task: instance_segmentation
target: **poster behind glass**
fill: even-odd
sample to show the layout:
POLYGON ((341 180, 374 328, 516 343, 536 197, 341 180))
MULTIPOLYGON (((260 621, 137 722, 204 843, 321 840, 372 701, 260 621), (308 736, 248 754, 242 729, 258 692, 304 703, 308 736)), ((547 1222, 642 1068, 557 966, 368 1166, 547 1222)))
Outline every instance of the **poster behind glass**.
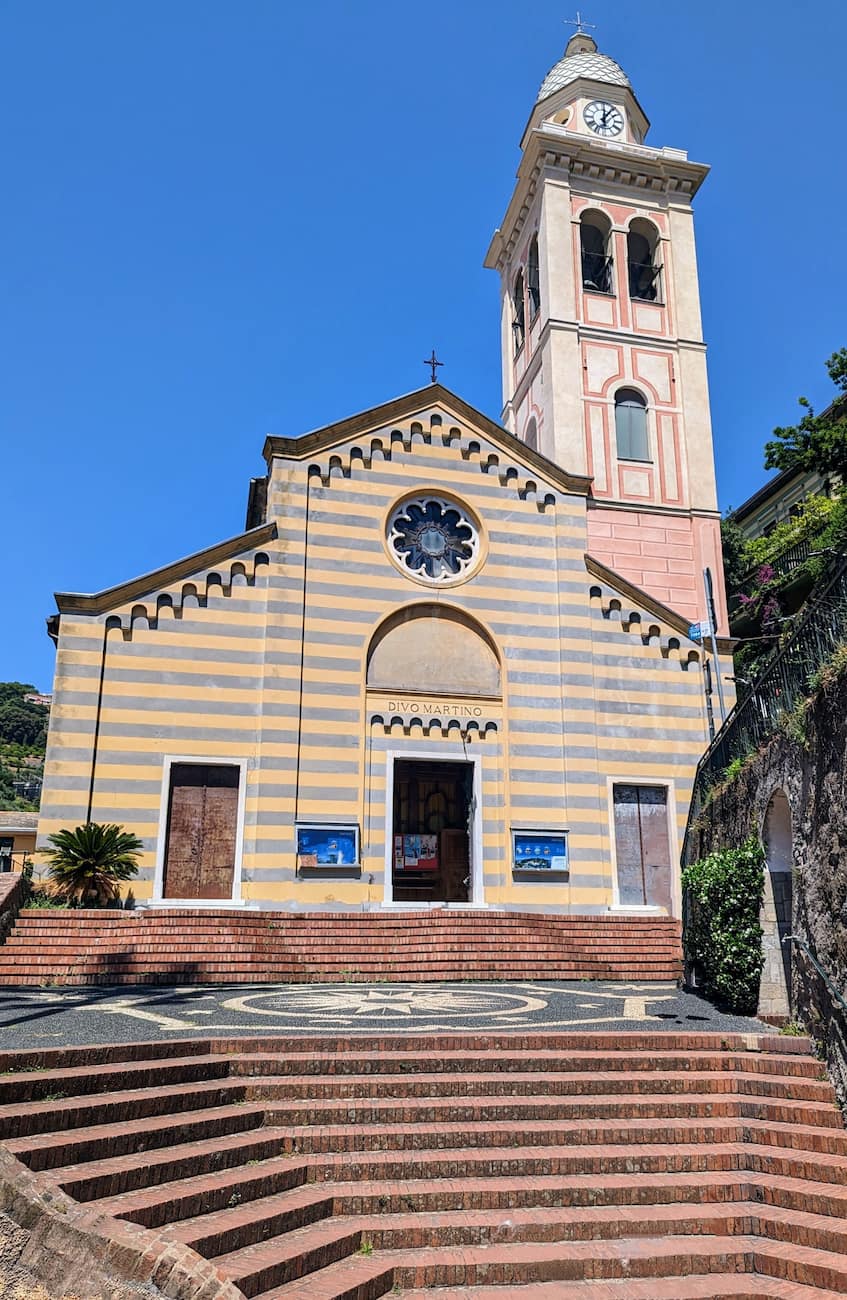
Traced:
POLYGON ((513 832, 513 871, 549 871, 562 872, 568 870, 567 849, 567 836, 565 832, 513 832))
POLYGON ((297 855, 299 867, 320 868, 339 866, 339 867, 358 866, 358 826, 297 826, 297 855))

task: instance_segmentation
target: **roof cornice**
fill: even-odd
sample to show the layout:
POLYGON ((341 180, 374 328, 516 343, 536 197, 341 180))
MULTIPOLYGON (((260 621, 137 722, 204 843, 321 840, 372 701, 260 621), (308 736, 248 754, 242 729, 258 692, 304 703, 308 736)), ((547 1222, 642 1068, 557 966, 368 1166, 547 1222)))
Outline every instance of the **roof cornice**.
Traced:
MULTIPOLYGON (((588 572, 642 608, 650 612, 690 640, 689 631, 691 620, 671 608, 588 554, 585 554, 585 561, 588 572)), ((731 654, 736 643, 735 638, 725 637, 717 637, 718 651, 723 654, 731 654)))
POLYGON ((128 581, 96 593, 55 593, 55 600, 60 613, 99 614, 126 602, 149 594, 155 590, 240 553, 275 539, 277 532, 276 522, 267 523, 128 581))
POLYGON ((528 130, 525 149, 518 169, 516 186, 500 227, 495 231, 484 260, 485 267, 499 270, 509 258, 520 236, 545 168, 557 168, 576 180, 583 177, 606 184, 616 184, 655 195, 661 194, 676 197, 688 205, 709 172, 709 166, 688 160, 681 151, 594 140, 552 122, 528 130))
POLYGON ((592 482, 589 476, 571 474, 528 446, 503 427, 437 382, 352 416, 344 420, 293 438, 275 435, 266 437, 263 453, 269 466, 274 457, 302 461, 364 434, 432 410, 437 406, 454 415, 458 421, 470 426, 542 476, 550 484, 568 493, 587 496, 592 482))

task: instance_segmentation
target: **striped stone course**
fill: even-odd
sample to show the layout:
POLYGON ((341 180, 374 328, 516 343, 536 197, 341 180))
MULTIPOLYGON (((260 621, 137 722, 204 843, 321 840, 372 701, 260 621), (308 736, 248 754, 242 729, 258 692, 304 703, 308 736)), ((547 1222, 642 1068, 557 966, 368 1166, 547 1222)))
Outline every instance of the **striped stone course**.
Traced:
POLYGON ((832 1089, 806 1040, 740 1033, 561 1033, 529 1030, 512 1033, 246 1038, 0 1053, 0 1139, 30 1185, 132 1238, 151 1261, 181 1259, 182 1295, 186 1262, 194 1259, 205 1281, 258 1300, 375 1300, 386 1295, 435 1300, 686 1300, 769 1296, 785 1300, 838 1296, 847 1292, 847 1134, 832 1089))

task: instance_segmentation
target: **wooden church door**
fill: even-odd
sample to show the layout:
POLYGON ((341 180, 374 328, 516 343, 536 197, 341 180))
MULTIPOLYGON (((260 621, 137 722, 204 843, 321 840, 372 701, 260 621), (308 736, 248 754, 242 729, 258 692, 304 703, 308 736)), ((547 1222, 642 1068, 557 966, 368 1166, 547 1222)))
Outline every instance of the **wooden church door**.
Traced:
POLYGON ((238 811, 239 769, 234 766, 215 764, 172 764, 171 773, 163 893, 165 898, 204 899, 231 899, 234 876, 238 811))
POLYGON ((662 906, 672 913, 672 878, 668 821, 667 791, 666 787, 615 785, 613 794, 619 903, 624 904, 662 906))

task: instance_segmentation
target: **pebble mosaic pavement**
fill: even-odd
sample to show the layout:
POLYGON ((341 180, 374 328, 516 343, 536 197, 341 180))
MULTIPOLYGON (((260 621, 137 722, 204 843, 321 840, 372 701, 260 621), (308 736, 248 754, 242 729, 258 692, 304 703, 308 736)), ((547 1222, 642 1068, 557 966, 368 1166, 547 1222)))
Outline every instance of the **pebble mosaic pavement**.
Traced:
POLYGON ((159 1040, 197 1035, 357 1033, 370 1034, 534 1030, 598 1032, 652 1030, 739 1032, 768 1032, 768 1027, 756 1020, 722 1014, 703 998, 669 984, 644 983, 528 982, 520 983, 357 984, 90 988, 10 989, 0 990, 0 1050, 159 1040))

